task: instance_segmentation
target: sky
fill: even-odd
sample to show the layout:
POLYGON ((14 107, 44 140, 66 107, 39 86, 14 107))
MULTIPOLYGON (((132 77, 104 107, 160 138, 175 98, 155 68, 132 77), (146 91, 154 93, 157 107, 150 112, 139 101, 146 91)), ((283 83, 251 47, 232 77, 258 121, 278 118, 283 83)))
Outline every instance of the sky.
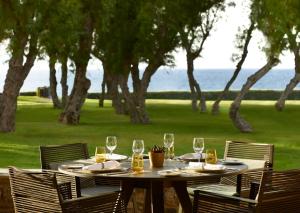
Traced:
MULTIPOLYGON (((195 69, 232 69, 235 67, 235 63, 231 61, 232 53, 236 52, 234 45, 235 36, 238 31, 238 27, 248 23, 248 12, 245 6, 248 1, 237 1, 237 7, 228 9, 224 16, 216 25, 211 35, 206 42, 201 57, 195 61, 195 69)), ((255 32, 253 38, 250 43, 248 56, 244 64, 243 68, 258 68, 264 65, 266 62, 265 56, 259 47, 264 45, 264 39, 260 32, 255 32)), ((5 50, 5 45, 0 45, 0 77, 2 80, 5 71, 7 70, 7 64, 8 56, 5 50)), ((286 53, 280 58, 281 62, 276 68, 291 69, 294 67, 293 57, 291 53, 286 53)), ((186 69, 185 53, 179 49, 175 55, 175 68, 186 69)), ((48 70, 48 62, 44 60, 42 61, 36 61, 33 70, 48 70)), ((89 63, 88 69, 98 69, 101 67, 101 63, 96 60, 91 60, 89 63)))

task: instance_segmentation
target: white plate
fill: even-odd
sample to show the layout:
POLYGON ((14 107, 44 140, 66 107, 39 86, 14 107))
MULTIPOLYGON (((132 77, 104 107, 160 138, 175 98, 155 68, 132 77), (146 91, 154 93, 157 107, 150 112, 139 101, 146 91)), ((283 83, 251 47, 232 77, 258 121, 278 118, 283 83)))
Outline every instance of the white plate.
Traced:
MULTIPOLYGON (((189 161, 197 161, 195 162, 199 161, 199 154, 195 153, 187 153, 178 157, 180 160, 189 161)), ((202 152, 201 159, 204 159, 205 158, 205 154, 203 153, 202 152)))
POLYGON ((182 173, 178 170, 161 170, 163 171, 158 171, 158 174, 162 176, 168 177, 177 176, 178 176, 182 173))
MULTIPOLYGON (((128 156, 116 154, 109 155, 111 154, 106 154, 106 160, 113 160, 118 161, 125 160, 129 157, 128 156)), ((93 157, 92 158, 95 162, 95 157, 93 157)))
POLYGON ((83 165, 85 164, 66 164, 61 166, 64 168, 69 169, 80 169, 85 166, 83 165))

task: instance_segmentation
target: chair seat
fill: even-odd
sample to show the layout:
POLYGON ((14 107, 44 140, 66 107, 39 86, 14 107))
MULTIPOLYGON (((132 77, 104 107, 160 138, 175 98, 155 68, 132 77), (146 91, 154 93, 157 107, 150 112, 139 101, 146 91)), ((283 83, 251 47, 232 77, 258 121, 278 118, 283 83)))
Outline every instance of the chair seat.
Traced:
POLYGON ((81 196, 84 197, 94 196, 101 195, 106 193, 120 191, 120 186, 111 186, 95 185, 95 186, 83 188, 81 190, 81 196))
POLYGON ((196 186, 191 186, 187 188, 189 195, 192 196, 194 195, 194 190, 198 190, 206 192, 211 192, 216 193, 222 195, 234 196, 237 195, 236 190, 236 186, 229 185, 218 183, 220 184, 203 184, 196 186))

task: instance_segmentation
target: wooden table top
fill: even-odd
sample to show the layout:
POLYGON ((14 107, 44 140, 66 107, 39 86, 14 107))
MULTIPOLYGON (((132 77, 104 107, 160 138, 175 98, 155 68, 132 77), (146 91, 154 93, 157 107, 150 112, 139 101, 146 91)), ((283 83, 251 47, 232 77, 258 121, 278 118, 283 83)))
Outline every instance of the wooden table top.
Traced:
MULTIPOLYGON (((145 159, 144 162, 144 171, 140 173, 133 173, 130 169, 130 161, 125 161, 121 162, 121 171, 113 172, 109 172, 103 173, 84 171, 81 169, 69 169, 64 166, 59 166, 58 169, 60 172, 71 175, 80 177, 84 177, 97 176, 105 178, 105 177, 115 179, 126 180, 131 179, 164 180, 163 179, 176 181, 179 180, 192 180, 201 178, 202 179, 208 179, 212 177, 219 176, 226 176, 230 175, 239 174, 247 170, 249 166, 246 164, 225 166, 226 168, 225 170, 220 172, 206 171, 198 172, 184 169, 189 165, 187 163, 180 161, 175 160, 165 161, 164 166, 160 168, 154 168, 150 167, 149 160, 145 159), (160 171, 169 170, 173 170, 178 168, 180 175, 176 176, 163 176, 159 174, 160 171)), ((71 164, 78 163, 82 164, 87 165, 91 164, 90 160, 76 160, 78 161, 67 162, 63 164, 65 165, 69 163, 71 164)))

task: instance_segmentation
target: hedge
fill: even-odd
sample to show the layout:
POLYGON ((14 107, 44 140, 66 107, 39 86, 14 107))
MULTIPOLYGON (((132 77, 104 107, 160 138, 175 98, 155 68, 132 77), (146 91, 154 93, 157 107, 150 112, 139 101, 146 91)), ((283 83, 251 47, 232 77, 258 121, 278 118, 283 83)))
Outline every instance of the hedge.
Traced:
MULTIPOLYGON (((282 92, 283 91, 263 90, 250 90, 246 95, 244 99, 247 100, 277 100, 280 96, 282 92)), ((167 92, 148 92, 146 98, 149 99, 179 99, 186 100, 190 99, 190 92, 185 92, 169 91, 167 92)), ((218 96, 220 93, 220 91, 206 91, 202 93, 205 95, 205 96, 207 100, 215 100, 218 96)), ((300 90, 295 90, 289 95, 288 100, 300 100, 300 90)), ((225 100, 233 100, 236 96, 239 91, 231 91, 225 96, 225 100)), ((98 99, 100 95, 100 93, 89 93, 87 98, 94 99, 98 99)))

